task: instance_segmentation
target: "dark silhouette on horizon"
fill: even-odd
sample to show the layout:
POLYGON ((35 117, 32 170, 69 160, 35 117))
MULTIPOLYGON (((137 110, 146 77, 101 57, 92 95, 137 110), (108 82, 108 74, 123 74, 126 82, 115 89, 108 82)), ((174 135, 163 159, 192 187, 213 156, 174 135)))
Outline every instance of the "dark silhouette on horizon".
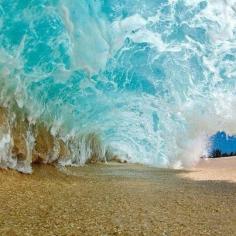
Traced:
POLYGON ((219 149, 215 149, 210 153, 209 158, 218 158, 225 157, 236 156, 236 152, 225 153, 224 151, 224 153, 219 149))

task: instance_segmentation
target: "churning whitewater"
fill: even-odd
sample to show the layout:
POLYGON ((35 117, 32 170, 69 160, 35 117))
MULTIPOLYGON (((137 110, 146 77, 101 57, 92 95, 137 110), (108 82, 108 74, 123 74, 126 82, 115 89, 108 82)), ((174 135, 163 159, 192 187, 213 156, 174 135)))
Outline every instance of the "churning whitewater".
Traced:
POLYGON ((180 167, 194 164, 200 156, 207 153, 209 146, 208 137, 220 129, 232 134, 236 134, 235 116, 236 112, 236 0, 230 0, 65 0, 0 0, 0 155, 0 163, 2 167, 15 168, 24 172, 31 172, 31 162, 38 161, 74 165, 81 165, 94 158, 105 161, 115 156, 130 161, 165 167, 180 167))

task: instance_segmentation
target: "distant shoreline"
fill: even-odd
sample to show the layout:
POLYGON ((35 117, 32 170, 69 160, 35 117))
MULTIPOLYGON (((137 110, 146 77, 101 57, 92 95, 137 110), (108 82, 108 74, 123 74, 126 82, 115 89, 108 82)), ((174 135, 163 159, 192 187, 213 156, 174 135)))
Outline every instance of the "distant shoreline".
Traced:
POLYGON ((236 156, 231 156, 233 157, 212 158, 202 159, 200 161, 195 167, 188 169, 190 172, 182 174, 182 176, 193 179, 194 180, 211 180, 226 181, 235 182, 236 184, 236 156))

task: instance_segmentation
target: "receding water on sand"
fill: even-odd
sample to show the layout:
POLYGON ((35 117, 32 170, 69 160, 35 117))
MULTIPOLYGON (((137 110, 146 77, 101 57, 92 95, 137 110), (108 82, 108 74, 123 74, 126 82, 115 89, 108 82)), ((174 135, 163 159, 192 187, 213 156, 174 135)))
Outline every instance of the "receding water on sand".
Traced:
POLYGON ((130 164, 99 164, 76 168, 68 168, 61 171, 52 166, 34 165, 34 171, 32 175, 23 175, 14 171, 0 170, 0 186, 0 235, 7 235, 234 235, 236 228, 236 184, 223 181, 196 181, 179 177, 187 171, 160 169, 130 164))

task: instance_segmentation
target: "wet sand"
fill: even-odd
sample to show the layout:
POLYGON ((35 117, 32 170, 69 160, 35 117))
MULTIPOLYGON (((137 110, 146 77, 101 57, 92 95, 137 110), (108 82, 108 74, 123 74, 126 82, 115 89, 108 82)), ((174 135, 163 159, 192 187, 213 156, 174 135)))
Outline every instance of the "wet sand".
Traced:
POLYGON ((191 172, 179 170, 169 170, 146 167, 140 165, 120 164, 100 164, 79 168, 72 168, 59 171, 54 166, 37 165, 33 166, 34 171, 33 175, 24 175, 14 171, 0 170, 0 235, 101 235, 189 235, 236 235, 236 183, 225 181, 196 181, 183 175, 191 172))

